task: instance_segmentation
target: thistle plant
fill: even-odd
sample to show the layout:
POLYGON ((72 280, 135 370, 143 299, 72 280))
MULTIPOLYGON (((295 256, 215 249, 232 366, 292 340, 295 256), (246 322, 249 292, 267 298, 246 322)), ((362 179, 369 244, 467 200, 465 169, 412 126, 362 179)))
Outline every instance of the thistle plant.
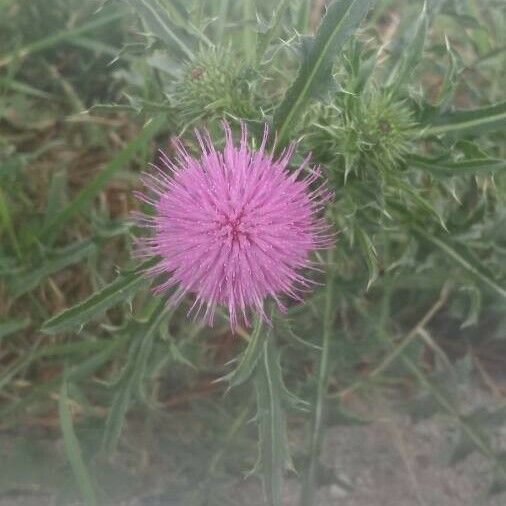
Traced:
MULTIPOLYGON (((280 0, 273 12, 272 1, 128 0, 105 3, 101 11, 74 29, 74 8, 66 25, 43 41, 29 40, 0 59, 2 91, 23 93, 22 103, 32 100, 43 110, 48 99, 68 121, 54 121, 55 141, 28 155, 25 147, 41 138, 47 117, 26 136, 18 133, 20 115, 2 108, 0 128, 8 133, 0 178, 0 336, 1 344, 0 377, 2 425, 16 422, 27 405, 31 415, 56 399, 65 453, 86 506, 110 502, 109 475, 118 451, 149 475, 157 468, 178 470, 161 481, 168 487, 147 500, 195 506, 238 505, 234 491, 248 472, 267 506, 283 506, 285 488, 300 483, 300 506, 317 506, 334 474, 325 467, 322 454, 329 424, 375 422, 374 399, 394 396, 414 420, 443 412, 454 425, 456 438, 448 461, 455 464, 476 450, 490 462, 492 491, 499 491, 506 481, 505 456, 490 443, 504 418, 504 409, 470 412, 459 404, 463 370, 483 372, 478 351, 484 329, 491 338, 504 338, 506 289, 504 219, 505 113, 500 66, 503 50, 501 15, 481 16, 481 2, 395 2, 376 0, 333 0, 319 13, 316 2, 280 0), (83 106, 73 85, 91 74, 83 64, 82 75, 40 85, 20 61, 45 51, 39 63, 53 76, 65 67, 67 44, 96 64, 93 50, 115 58, 100 80, 110 103, 98 104, 91 84, 83 106), (92 40, 93 27, 113 24, 120 33, 114 42, 92 40), (80 163, 98 155, 113 157, 88 174, 80 163), (475 19, 464 32, 448 22, 475 19), (21 316, 3 324, 6 310, 21 316), (133 432, 145 447, 128 444, 133 432), (76 144, 75 157, 61 149, 76 144), (67 115, 91 107, 88 115, 67 115), (80 160, 75 172, 66 166, 80 160), (461 363, 454 357, 469 352, 461 363)), ((122 498, 130 493, 131 474, 127 473, 122 498)), ((53 416, 39 418, 52 427, 53 416)))

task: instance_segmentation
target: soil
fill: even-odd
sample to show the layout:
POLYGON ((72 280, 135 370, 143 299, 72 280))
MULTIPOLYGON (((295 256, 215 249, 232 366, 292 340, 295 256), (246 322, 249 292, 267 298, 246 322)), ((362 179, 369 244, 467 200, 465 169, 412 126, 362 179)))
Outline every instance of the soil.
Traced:
MULTIPOLYGON (((375 417, 376 421, 367 425, 330 427, 326 435, 322 461, 333 477, 319 491, 317 506, 501 506, 506 504, 506 493, 490 497, 487 492, 492 480, 491 463, 475 451, 456 465, 449 465, 448 461, 455 424, 440 415, 416 423, 408 416, 393 410, 391 401, 386 403, 375 417)), ((0 506, 49 506, 54 504, 51 494, 42 494, 26 488, 0 495, 0 506)), ((237 481, 230 492, 237 496, 236 504, 243 506, 264 506, 261 487, 257 479, 253 477, 237 481)), ((481 406, 497 408, 502 400, 492 397, 484 388, 476 386, 465 391, 463 405, 469 410, 481 406)), ((105 506, 186 506, 151 496, 138 497, 105 506)), ((298 479, 288 478, 285 485, 284 506, 298 505, 299 488, 298 479)), ((291 444, 295 447, 303 444, 303 433, 291 434, 291 444)), ((496 443, 496 447, 506 447, 506 426, 496 443)), ((161 473, 155 480, 159 482, 162 489, 167 483, 167 476, 161 473)))

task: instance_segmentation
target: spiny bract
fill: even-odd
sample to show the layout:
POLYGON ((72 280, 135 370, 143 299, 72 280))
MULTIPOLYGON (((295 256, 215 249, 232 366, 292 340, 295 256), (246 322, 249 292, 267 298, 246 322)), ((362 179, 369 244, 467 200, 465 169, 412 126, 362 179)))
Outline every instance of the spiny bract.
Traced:
POLYGON ((301 268, 315 268, 308 258, 309 251, 331 245, 333 236, 321 215, 324 203, 331 197, 324 183, 316 183, 320 176, 319 168, 308 168, 309 156, 296 170, 288 171, 287 167, 296 147, 293 143, 276 158, 265 150, 269 131, 266 126, 260 147, 256 150, 249 149, 247 142, 247 129, 243 123, 240 144, 234 145, 230 127, 224 122, 226 142, 222 151, 215 148, 208 133, 195 132, 202 152, 199 158, 191 156, 179 140, 174 141, 176 156, 173 161, 161 152, 164 167, 142 177, 147 191, 136 195, 154 207, 154 215, 138 214, 139 223, 152 229, 152 235, 137 239, 137 252, 143 256, 159 256, 159 262, 146 273, 152 276, 167 275, 154 289, 159 293, 176 286, 169 302, 176 305, 188 292, 196 296, 190 312, 203 313, 203 319, 211 325, 218 305, 227 305, 232 328, 241 320, 248 324, 248 314, 251 309, 267 320, 262 303, 267 296, 272 296, 280 308, 284 308, 278 296, 283 293, 297 299, 313 283, 299 272, 301 268))

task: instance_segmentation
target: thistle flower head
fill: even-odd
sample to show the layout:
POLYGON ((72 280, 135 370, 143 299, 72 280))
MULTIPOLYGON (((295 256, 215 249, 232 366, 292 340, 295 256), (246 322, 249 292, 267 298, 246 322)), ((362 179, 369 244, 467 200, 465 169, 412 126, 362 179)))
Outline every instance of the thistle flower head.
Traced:
POLYGON ((174 103, 184 124, 190 125, 202 120, 218 119, 226 114, 244 118, 255 118, 259 117, 258 98, 255 92, 256 72, 233 53, 231 49, 211 47, 204 50, 197 54, 195 59, 185 65, 182 79, 175 88, 174 103))
POLYGON ((151 236, 137 239, 137 252, 142 255, 159 257, 159 262, 146 273, 152 276, 164 275, 164 279, 154 288, 159 293, 174 287, 170 302, 176 304, 188 293, 196 298, 190 310, 211 324, 218 305, 226 305, 233 328, 240 320, 248 324, 248 313, 255 312, 265 319, 264 300, 270 295, 283 310, 279 296, 283 293, 297 299, 313 283, 301 273, 301 269, 315 267, 307 256, 313 250, 332 244, 332 235, 320 214, 324 203, 330 196, 324 183, 319 183, 319 168, 308 168, 309 156, 296 170, 288 171, 287 167, 296 146, 292 144, 276 158, 265 150, 269 130, 265 128, 262 143, 256 151, 247 146, 247 128, 243 124, 240 143, 234 144, 229 126, 224 122, 225 146, 221 151, 216 148, 207 133, 195 132, 202 152, 199 157, 192 157, 179 140, 173 141, 177 156, 172 160, 161 153, 162 167, 144 176, 145 191, 137 194, 141 200, 153 205, 154 215, 138 215, 139 223, 152 229, 151 236))
POLYGON ((409 142, 412 137, 410 131, 415 125, 411 112, 404 103, 391 100, 388 96, 378 91, 374 91, 364 96, 347 96, 344 104, 337 101, 321 108, 313 120, 314 131, 308 137, 308 148, 318 153, 321 160, 327 164, 340 166, 338 160, 344 158, 345 165, 370 166, 376 169, 389 171, 396 168, 409 150, 409 142))

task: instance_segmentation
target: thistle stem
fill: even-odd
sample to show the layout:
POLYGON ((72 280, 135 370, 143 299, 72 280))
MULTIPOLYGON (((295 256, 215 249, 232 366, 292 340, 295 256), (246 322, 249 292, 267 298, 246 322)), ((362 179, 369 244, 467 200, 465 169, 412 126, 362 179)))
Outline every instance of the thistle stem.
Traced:
POLYGON ((335 269, 333 265, 334 261, 334 248, 328 250, 327 263, 327 271, 328 273, 326 291, 323 327, 323 340, 318 373, 318 382, 315 408, 311 428, 308 464, 302 488, 301 497, 301 506, 314 506, 317 487, 316 481, 318 465, 323 441, 325 425, 325 398, 327 394, 329 379, 329 371, 330 345, 333 332, 335 311, 334 290, 335 269))

